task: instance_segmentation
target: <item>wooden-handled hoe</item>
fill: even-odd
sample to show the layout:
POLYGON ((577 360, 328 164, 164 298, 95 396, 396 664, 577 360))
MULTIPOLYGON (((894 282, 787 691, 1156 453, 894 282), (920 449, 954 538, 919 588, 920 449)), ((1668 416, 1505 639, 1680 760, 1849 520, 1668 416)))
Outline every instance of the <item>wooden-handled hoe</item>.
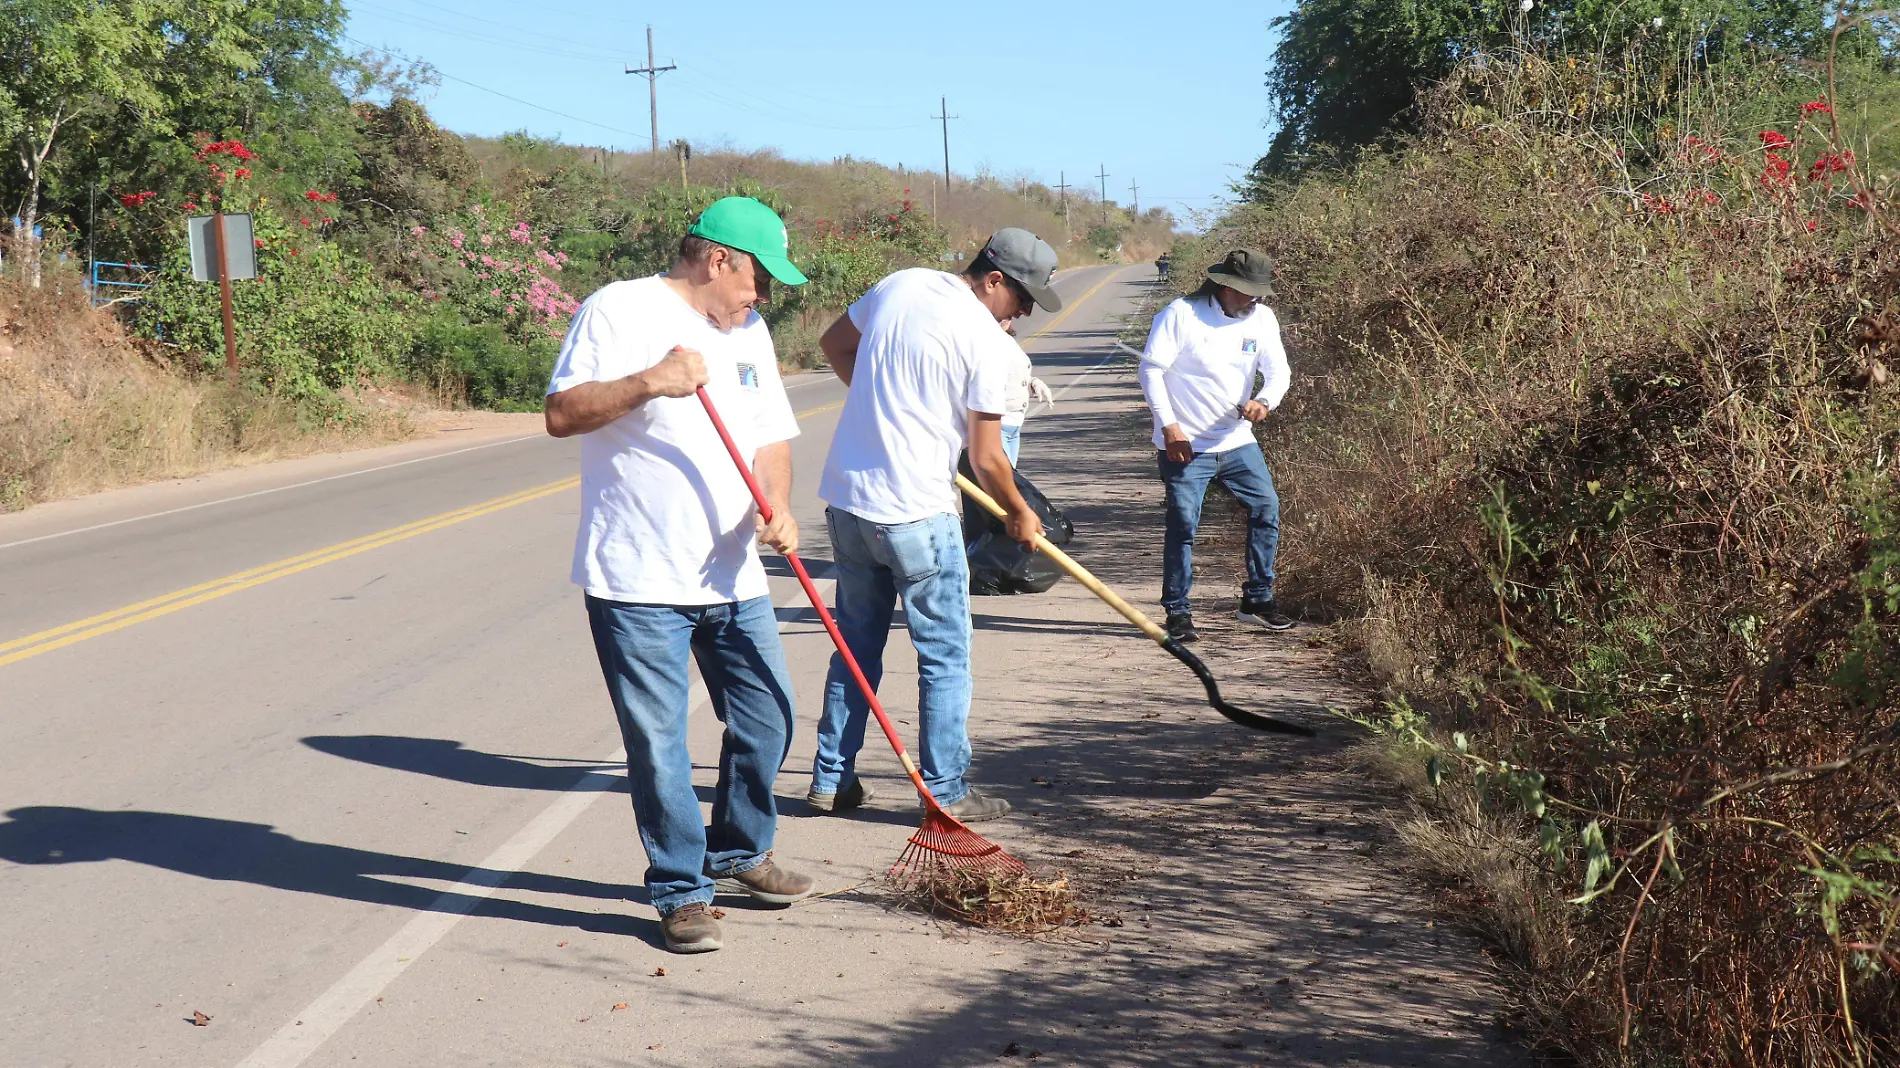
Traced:
MULTIPOLYGON (((1191 670, 1203 684, 1210 704, 1226 718, 1238 724, 1257 730, 1312 737, 1316 732, 1305 726, 1251 712, 1227 702, 1222 696, 1215 678, 1201 659, 1167 634, 1165 630, 1103 583, 1059 548, 1039 537, 1035 548, 1054 562, 1191 670)), ((1007 518, 1007 513, 995 500, 968 478, 959 473, 955 481, 961 491, 998 518, 1007 518)))

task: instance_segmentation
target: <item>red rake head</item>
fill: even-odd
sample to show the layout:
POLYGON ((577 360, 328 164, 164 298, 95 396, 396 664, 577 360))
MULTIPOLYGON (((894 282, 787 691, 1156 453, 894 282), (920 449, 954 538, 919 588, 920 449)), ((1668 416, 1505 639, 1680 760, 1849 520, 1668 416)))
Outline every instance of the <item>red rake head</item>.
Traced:
POLYGON ((947 872, 977 872, 999 874, 1027 874, 1023 863, 952 816, 932 799, 926 802, 926 812, 921 826, 910 838, 907 847, 889 873, 889 878, 900 887, 911 886, 947 872))

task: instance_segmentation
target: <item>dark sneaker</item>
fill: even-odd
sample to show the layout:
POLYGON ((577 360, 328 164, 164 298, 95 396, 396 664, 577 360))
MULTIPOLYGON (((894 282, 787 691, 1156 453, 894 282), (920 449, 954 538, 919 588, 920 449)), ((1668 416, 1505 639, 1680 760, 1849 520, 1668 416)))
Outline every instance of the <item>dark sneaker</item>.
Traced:
POLYGON ((749 870, 728 877, 739 884, 743 891, 756 900, 775 905, 787 905, 808 897, 814 892, 815 882, 812 877, 791 871, 777 864, 768 856, 764 862, 749 870))
POLYGON ((1012 807, 1006 800, 985 795, 971 787, 962 799, 944 807, 948 813, 963 823, 972 823, 997 818, 1010 812, 1012 807))
POLYGON ((836 793, 808 792, 805 800, 809 807, 821 813, 836 814, 861 807, 875 796, 873 790, 860 778, 854 778, 850 784, 836 793))
POLYGON ((1241 621, 1254 623, 1271 631, 1284 631, 1290 629, 1295 621, 1277 610, 1272 599, 1252 600, 1243 598, 1237 617, 1241 621))
POLYGON ((1171 639, 1184 644, 1198 641, 1200 637, 1190 614, 1186 612, 1168 614, 1166 625, 1166 632, 1171 639))
POLYGON ((704 903, 692 902, 679 908, 662 918, 661 928, 666 948, 672 952, 684 954, 717 951, 723 946, 720 927, 704 903))

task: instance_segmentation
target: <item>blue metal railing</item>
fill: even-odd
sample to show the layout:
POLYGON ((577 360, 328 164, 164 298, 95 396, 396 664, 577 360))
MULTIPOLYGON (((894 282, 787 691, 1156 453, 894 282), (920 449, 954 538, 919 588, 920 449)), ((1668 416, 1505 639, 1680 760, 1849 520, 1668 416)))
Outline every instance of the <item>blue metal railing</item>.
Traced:
POLYGON ((137 292, 151 287, 152 283, 109 278, 102 276, 102 270, 112 270, 138 272, 138 277, 148 277, 159 269, 146 265, 105 261, 93 261, 89 278, 89 289, 94 307, 114 300, 135 301, 140 299, 137 292), (122 295, 107 293, 106 290, 128 290, 133 292, 122 295))

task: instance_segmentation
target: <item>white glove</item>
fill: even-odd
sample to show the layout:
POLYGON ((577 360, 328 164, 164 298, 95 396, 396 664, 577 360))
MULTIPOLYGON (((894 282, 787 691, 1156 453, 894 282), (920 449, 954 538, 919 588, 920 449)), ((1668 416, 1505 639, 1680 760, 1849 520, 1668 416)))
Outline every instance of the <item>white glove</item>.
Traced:
POLYGON ((1052 410, 1055 402, 1053 393, 1041 379, 1032 377, 1030 381, 1030 398, 1032 403, 1041 403, 1046 405, 1052 410))

